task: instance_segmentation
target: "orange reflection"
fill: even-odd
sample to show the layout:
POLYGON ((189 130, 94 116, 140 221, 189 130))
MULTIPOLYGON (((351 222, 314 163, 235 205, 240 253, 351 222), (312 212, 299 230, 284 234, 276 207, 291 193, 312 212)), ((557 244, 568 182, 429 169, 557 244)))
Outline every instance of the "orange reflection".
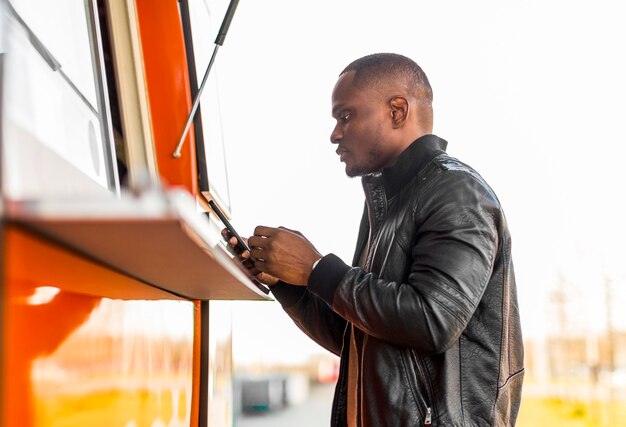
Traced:
POLYGON ((2 253, 4 264, 0 303, 3 357, 0 377, 2 404, 0 423, 3 427, 66 426, 125 426, 148 427, 154 425, 189 426, 191 421, 194 351, 194 332, 194 301, 160 299, 165 293, 85 259, 24 231, 8 227, 2 253))
POLYGON ((84 323, 102 298, 76 294, 59 290, 49 301, 40 304, 32 299, 36 295, 37 285, 12 280, 5 284, 5 340, 6 344, 4 378, 5 388, 4 417, 6 426, 16 426, 29 427, 33 425, 33 394, 31 376, 33 361, 39 357, 52 354, 78 326, 84 323))

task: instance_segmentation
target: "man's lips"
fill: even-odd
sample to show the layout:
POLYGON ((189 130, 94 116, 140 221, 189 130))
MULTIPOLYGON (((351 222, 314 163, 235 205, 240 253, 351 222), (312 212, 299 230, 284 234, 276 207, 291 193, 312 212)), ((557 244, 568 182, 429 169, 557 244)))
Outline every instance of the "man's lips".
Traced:
POLYGON ((348 152, 345 150, 341 149, 337 149, 336 152, 337 155, 339 155, 341 163, 342 162, 343 162, 348 152))

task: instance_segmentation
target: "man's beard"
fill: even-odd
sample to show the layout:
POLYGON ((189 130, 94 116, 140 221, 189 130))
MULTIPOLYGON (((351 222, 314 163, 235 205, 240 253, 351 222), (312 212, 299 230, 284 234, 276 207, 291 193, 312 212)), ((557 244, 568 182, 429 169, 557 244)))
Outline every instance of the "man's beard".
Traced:
POLYGON ((382 156, 382 153, 379 147, 381 146, 383 142, 379 136, 379 133, 377 133, 377 140, 376 144, 372 147, 368 154, 366 164, 355 164, 349 168, 346 164, 346 175, 351 178, 367 175, 372 173, 381 171, 383 165, 380 165, 380 160, 382 156))

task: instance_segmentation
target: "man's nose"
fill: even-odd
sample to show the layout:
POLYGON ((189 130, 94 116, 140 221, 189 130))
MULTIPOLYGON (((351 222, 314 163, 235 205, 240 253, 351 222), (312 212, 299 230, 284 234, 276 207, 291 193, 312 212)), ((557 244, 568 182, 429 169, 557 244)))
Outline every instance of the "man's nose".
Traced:
POLYGON ((330 138, 331 143, 336 144, 340 142, 342 138, 342 134, 339 128, 339 125, 337 124, 331 133, 330 138))

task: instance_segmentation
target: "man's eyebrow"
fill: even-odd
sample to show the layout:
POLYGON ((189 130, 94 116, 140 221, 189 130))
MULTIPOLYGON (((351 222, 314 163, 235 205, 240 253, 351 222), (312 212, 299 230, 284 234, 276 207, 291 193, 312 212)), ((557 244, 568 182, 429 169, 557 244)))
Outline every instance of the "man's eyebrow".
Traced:
POLYGON ((335 117, 338 115, 341 110, 345 109, 345 105, 344 102, 333 107, 332 110, 331 114, 334 118, 335 117))

